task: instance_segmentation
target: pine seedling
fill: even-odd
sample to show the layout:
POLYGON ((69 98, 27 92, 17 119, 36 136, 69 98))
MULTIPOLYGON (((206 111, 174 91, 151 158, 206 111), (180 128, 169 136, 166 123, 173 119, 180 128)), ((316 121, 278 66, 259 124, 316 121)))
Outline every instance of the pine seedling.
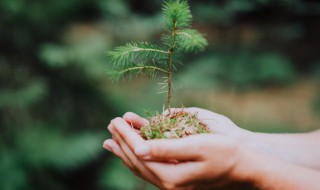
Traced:
MULTIPOLYGON (((207 41, 201 33, 196 30, 191 28, 192 16, 187 0, 169 0, 164 2, 162 10, 163 14, 164 33, 163 33, 161 38, 162 44, 158 45, 151 44, 147 42, 130 42, 123 46, 119 46, 112 51, 108 52, 109 61, 113 64, 112 78, 117 80, 126 76, 136 76, 140 74, 146 74, 151 76, 155 76, 159 73, 165 74, 165 85, 167 96, 167 101, 166 106, 168 110, 167 119, 163 119, 161 115, 158 115, 150 119, 151 123, 149 127, 141 129, 142 134, 146 139, 157 138, 163 138, 169 135, 163 135, 175 127, 174 136, 181 137, 185 135, 179 135, 181 132, 176 131, 176 120, 180 120, 176 117, 190 118, 194 119, 194 116, 190 115, 171 113, 171 103, 172 81, 173 72, 176 68, 176 64, 180 63, 178 57, 183 53, 197 52, 204 50, 207 45, 207 41)), ((189 124, 189 120, 181 119, 185 125, 181 128, 186 128, 185 124, 189 124)), ((200 132, 195 131, 195 133, 200 133, 204 129, 199 129, 200 132)), ((202 122, 198 122, 199 126, 203 126, 202 122)))

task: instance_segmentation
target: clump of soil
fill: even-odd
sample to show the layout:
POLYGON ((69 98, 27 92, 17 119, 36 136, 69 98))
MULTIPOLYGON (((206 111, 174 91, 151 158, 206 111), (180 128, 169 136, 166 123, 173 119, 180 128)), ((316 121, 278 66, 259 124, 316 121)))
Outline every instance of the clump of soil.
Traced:
POLYGON ((209 133, 213 133, 209 129, 207 125, 202 122, 197 118, 197 114, 193 114, 183 111, 179 111, 175 112, 169 113, 165 115, 161 114, 158 114, 150 118, 149 119, 150 125, 141 127, 140 131, 140 135, 146 140, 155 139, 173 139, 182 138, 191 135, 196 134, 209 133))

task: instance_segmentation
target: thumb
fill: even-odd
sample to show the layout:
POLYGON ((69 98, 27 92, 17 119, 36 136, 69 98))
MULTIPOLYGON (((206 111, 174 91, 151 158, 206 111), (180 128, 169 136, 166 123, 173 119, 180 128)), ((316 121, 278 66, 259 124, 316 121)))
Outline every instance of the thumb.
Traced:
MULTIPOLYGON (((170 161, 174 160, 181 161, 192 161, 199 160, 200 156, 199 151, 195 143, 192 138, 186 137, 187 138, 179 139, 173 139, 175 140, 169 139, 162 139, 152 140, 146 141, 147 146, 149 147, 149 151, 148 154, 140 154, 142 155, 137 154, 140 151, 135 151, 136 155, 141 157, 146 160, 155 160, 170 161)), ((136 149, 140 149, 140 147, 136 147, 136 149)))

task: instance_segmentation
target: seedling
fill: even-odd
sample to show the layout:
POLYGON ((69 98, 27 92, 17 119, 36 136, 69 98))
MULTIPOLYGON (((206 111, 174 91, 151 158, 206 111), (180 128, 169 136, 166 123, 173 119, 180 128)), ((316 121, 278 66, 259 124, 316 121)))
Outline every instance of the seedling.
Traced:
POLYGON ((180 63, 178 58, 181 53, 186 53, 202 51, 207 45, 207 41, 201 33, 194 29, 190 29, 192 18, 190 8, 186 0, 169 0, 164 2, 162 11, 163 11, 164 32, 161 37, 162 45, 160 46, 144 42, 130 42, 123 46, 119 46, 112 51, 108 52, 109 61, 113 64, 113 69, 112 74, 113 78, 117 80, 128 75, 132 76, 136 76, 140 74, 147 74, 151 76, 156 76, 156 74, 161 73, 165 75, 164 88, 166 88, 167 98, 166 106, 168 110, 167 115, 162 115, 158 114, 150 118, 150 125, 141 127, 141 136, 146 139, 163 138, 178 138, 194 134, 209 132, 207 126, 197 119, 196 115, 187 113, 183 111, 177 112, 171 110, 172 77, 173 71, 177 68, 174 66, 180 63))

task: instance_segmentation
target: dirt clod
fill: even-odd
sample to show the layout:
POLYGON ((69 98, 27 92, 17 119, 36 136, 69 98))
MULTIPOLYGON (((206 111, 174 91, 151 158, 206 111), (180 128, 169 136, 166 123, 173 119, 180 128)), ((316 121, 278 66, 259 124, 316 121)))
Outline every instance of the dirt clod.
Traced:
POLYGON ((197 114, 193 114, 183 111, 175 111, 169 114, 158 114, 148 119, 150 123, 148 126, 143 126, 140 130, 140 134, 143 138, 147 140, 154 139, 173 139, 182 138, 191 135, 196 134, 209 133, 213 133, 209 129, 207 125, 202 122, 197 118, 197 114))

